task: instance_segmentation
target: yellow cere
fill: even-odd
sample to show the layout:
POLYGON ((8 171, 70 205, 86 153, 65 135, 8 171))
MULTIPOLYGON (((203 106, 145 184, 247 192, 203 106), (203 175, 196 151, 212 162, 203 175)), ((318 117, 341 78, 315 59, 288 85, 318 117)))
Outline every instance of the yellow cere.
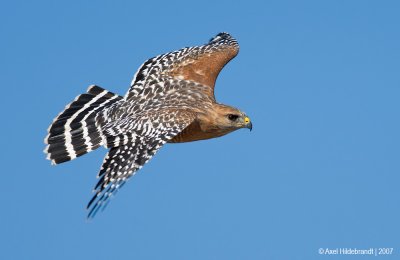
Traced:
POLYGON ((249 123, 250 122, 250 118, 249 117, 245 117, 244 120, 245 123, 249 123))

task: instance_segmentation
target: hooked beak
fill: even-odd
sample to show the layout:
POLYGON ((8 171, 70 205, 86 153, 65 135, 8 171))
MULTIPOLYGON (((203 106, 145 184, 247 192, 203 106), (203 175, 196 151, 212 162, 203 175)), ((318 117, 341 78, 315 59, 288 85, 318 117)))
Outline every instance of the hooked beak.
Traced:
POLYGON ((244 119, 245 125, 246 128, 250 129, 251 132, 252 128, 252 123, 249 117, 246 116, 244 119))
POLYGON ((252 123, 250 120, 250 122, 246 124, 246 128, 248 128, 251 132, 252 130, 252 123))

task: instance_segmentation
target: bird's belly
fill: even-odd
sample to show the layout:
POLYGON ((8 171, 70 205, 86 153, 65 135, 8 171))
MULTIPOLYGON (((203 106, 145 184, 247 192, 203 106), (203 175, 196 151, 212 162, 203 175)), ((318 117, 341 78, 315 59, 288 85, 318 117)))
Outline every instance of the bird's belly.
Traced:
POLYGON ((208 131, 206 132, 201 129, 199 124, 195 121, 187 127, 181 132, 179 134, 169 141, 169 143, 179 143, 196 141, 209 139, 219 137, 228 133, 230 132, 220 130, 208 131))

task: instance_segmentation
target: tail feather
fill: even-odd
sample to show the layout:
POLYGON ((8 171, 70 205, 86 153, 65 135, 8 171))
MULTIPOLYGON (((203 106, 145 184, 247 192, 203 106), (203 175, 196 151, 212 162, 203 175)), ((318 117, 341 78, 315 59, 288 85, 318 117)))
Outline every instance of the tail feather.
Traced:
POLYGON ((100 125, 97 122, 97 118, 104 110, 124 98, 123 97, 103 89, 97 86, 91 86, 85 94, 80 95, 63 110, 54 120, 48 130, 48 134, 44 141, 47 145, 45 152, 47 155, 47 159, 51 160, 53 164, 57 164, 68 161, 85 154, 97 148, 102 145, 104 140, 100 125))

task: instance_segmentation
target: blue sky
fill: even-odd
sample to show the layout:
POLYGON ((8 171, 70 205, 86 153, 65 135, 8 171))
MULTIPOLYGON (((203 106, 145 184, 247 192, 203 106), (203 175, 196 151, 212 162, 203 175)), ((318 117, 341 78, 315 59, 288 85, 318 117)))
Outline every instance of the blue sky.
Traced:
POLYGON ((0 238, 2 259, 341 259, 347 257, 319 255, 318 248, 367 248, 394 247, 394 255, 380 258, 393 259, 400 257, 400 163, 400 101, 400 15, 400 4, 396 1, 212 1, 191 2, 187 1, 67 1, 11 1, 2 3, 0 9, 2 102, 1 115, 2 172, 0 238), (106 150, 99 149, 72 162, 52 167, 42 152, 47 127, 64 106, 91 84, 97 84, 113 92, 124 94, 138 66, 149 57, 186 46, 203 44, 220 31, 227 31, 237 38, 241 47, 239 55, 222 72, 217 80, 216 97, 221 102, 235 106, 247 112, 254 124, 253 132, 242 130, 215 140, 165 146, 113 199, 106 210, 87 223, 85 208, 106 150))

